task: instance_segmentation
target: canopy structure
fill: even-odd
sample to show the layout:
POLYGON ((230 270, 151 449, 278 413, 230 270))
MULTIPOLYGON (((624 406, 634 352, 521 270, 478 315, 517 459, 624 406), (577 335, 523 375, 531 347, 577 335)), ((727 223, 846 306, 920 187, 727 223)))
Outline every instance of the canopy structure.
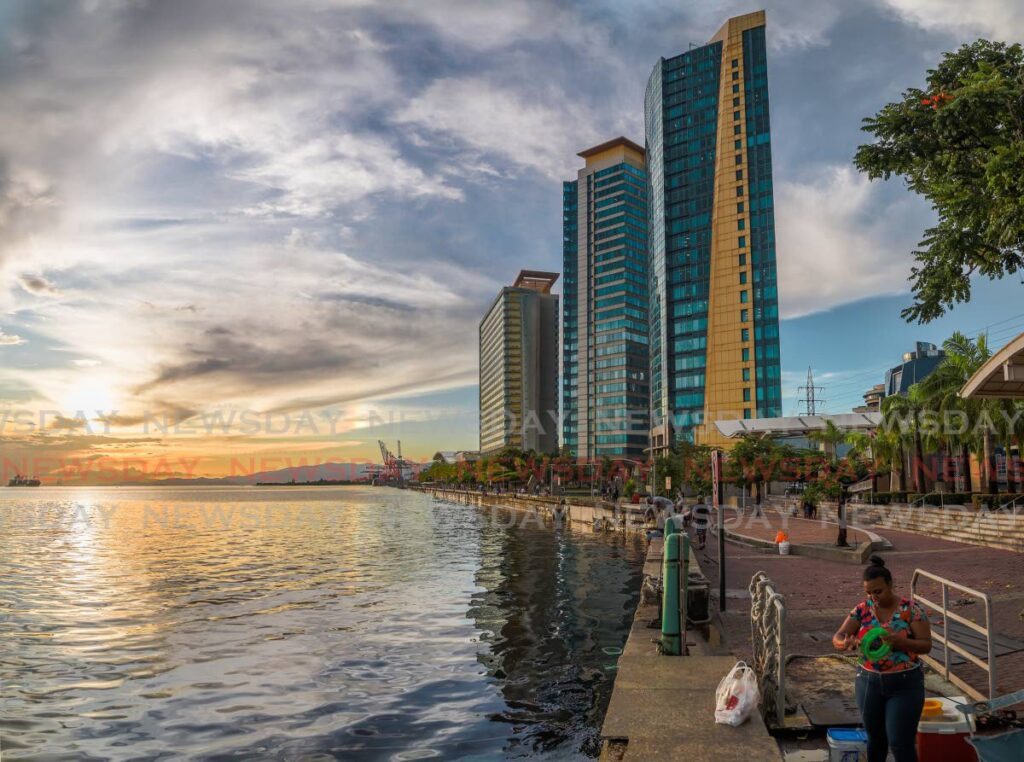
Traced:
POLYGON ((715 425, 723 436, 735 438, 751 434, 767 436, 801 435, 826 429, 827 421, 844 430, 860 430, 865 431, 875 429, 881 424, 882 415, 878 412, 825 415, 729 420, 716 421, 715 425))
POLYGON ((1024 332, 1003 347, 1000 351, 995 354, 975 373, 959 392, 960 397, 967 399, 1024 399, 1024 332))

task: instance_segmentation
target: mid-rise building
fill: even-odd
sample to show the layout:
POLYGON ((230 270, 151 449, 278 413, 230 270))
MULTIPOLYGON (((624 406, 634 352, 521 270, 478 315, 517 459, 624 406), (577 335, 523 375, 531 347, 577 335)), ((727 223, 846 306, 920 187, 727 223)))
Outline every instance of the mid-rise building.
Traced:
POLYGON ((563 443, 578 458, 617 457, 642 458, 649 441, 649 385, 647 235, 647 181, 643 148, 622 136, 578 153, 586 161, 574 181, 563 183, 563 360, 562 393, 563 443))
POLYGON ((915 350, 904 354, 902 363, 887 370, 883 397, 899 394, 906 394, 912 385, 922 380, 934 370, 943 360, 945 353, 934 344, 926 342, 916 342, 915 350))
POLYGON ((511 287, 503 287, 479 325, 479 360, 480 455, 489 455, 509 446, 545 453, 555 453, 558 448, 558 410, 559 298, 550 290, 560 275, 555 273, 523 270, 511 287))
POLYGON ((659 450, 680 439, 728 447, 730 443, 712 423, 716 420, 781 416, 781 387, 776 258, 764 11, 731 18, 707 44, 657 62, 650 77, 645 98, 646 161, 648 177, 652 446, 659 450))

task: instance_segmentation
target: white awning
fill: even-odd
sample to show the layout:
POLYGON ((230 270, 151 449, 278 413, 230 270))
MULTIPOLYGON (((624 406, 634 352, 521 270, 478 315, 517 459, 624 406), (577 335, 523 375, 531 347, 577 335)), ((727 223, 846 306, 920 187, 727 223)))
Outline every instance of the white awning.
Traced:
POLYGON ((715 425, 723 436, 734 438, 750 434, 759 434, 767 436, 794 435, 806 434, 826 429, 826 421, 832 421, 834 425, 843 430, 873 430, 881 424, 882 416, 881 412, 867 412, 865 413, 849 413, 829 415, 747 419, 715 421, 715 425))
POLYGON ((970 379, 959 392, 959 396, 966 399, 990 398, 995 399, 1024 399, 1024 332, 1003 347, 1000 351, 991 357, 970 379))

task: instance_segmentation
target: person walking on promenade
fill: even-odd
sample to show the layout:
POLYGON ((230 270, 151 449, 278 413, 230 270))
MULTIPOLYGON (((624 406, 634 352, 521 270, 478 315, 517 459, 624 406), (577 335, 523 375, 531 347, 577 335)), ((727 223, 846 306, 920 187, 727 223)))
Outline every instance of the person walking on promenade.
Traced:
POLYGON ((696 504, 691 509, 691 522, 695 529, 698 549, 704 549, 706 544, 706 537, 711 518, 711 509, 704 501, 703 495, 698 496, 696 504))
POLYGON ((880 638, 891 650, 873 659, 863 651, 859 659, 855 687, 856 700, 868 738, 868 762, 885 762, 890 748, 896 762, 917 762, 916 733, 925 698, 924 675, 919 656, 930 652, 932 645, 930 625, 924 610, 914 600, 894 594, 891 573, 880 556, 873 555, 863 574, 863 582, 866 598, 853 609, 832 638, 834 648, 842 651, 855 649, 866 634, 874 628, 881 627, 888 633, 880 638))

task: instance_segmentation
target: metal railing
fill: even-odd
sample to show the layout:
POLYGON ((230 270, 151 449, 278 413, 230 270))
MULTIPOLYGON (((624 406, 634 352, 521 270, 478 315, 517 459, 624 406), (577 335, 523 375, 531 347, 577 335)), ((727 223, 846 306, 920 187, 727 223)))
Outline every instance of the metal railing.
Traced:
POLYGON ((784 598, 764 571, 757 571, 753 577, 748 588, 751 596, 751 619, 753 654, 753 668, 757 677, 762 699, 761 708, 766 721, 771 713, 778 727, 785 725, 785 605, 784 598))
POLYGON ((1021 501, 1024 501, 1024 495, 1019 495, 1015 498, 1000 505, 998 509, 1000 512, 1010 510, 1015 514, 1018 512, 1018 508, 1024 506, 1021 501))
POLYGON ((914 600, 942 613, 943 623, 941 636, 932 629, 932 639, 943 646, 943 663, 940 665, 937 659, 925 654, 921 658, 936 669, 942 667, 945 679, 954 682, 969 693, 975 694, 974 698, 983 699, 982 695, 959 678, 951 675, 950 664, 950 652, 955 652, 987 673, 988 681, 988 698, 993 699, 996 694, 996 667, 994 659, 994 647, 991 628, 991 600, 989 595, 920 569, 915 569, 911 582, 911 595, 914 600), (949 610, 949 592, 950 588, 976 597, 984 602, 985 620, 984 627, 949 610), (987 659, 983 660, 961 646, 949 640, 948 625, 951 619, 985 636, 987 659), (918 583, 922 578, 941 584, 942 603, 935 602, 918 593, 918 583))

